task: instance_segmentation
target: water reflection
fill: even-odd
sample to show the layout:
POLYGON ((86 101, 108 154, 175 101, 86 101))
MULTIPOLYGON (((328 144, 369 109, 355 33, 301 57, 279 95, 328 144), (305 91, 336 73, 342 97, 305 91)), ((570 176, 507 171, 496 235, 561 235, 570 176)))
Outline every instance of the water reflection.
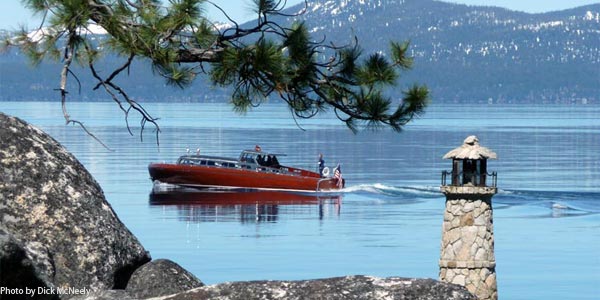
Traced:
POLYGON ((278 222, 281 216, 298 216, 323 219, 329 216, 339 216, 341 210, 342 194, 308 193, 297 193, 277 191, 245 190, 191 189, 172 188, 166 189, 160 189, 154 188, 149 197, 150 205, 167 211, 176 210, 178 220, 189 222, 233 222, 237 221, 244 223, 278 222))

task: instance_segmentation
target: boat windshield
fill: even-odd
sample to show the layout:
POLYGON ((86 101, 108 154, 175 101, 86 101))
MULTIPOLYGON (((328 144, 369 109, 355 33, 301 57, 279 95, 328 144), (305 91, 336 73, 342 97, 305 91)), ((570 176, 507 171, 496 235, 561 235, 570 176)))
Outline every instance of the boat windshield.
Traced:
POLYGON ((241 163, 242 162, 249 163, 253 163, 253 164, 257 163, 256 160, 256 159, 258 155, 255 153, 245 153, 247 152, 243 153, 242 154, 240 158, 241 163))
POLYGON ((265 152, 258 152, 244 151, 240 157, 240 161, 244 163, 255 164, 262 166, 269 167, 278 168, 280 165, 279 161, 277 157, 279 155, 265 152))
POLYGON ((178 164, 191 165, 206 165, 207 163, 207 161, 199 158, 187 157, 181 157, 178 162, 178 164))
POLYGON ((207 157, 197 156, 199 157, 189 156, 183 156, 178 160, 178 164, 187 165, 213 166, 222 167, 235 168, 239 168, 240 166, 236 161, 229 160, 207 157))

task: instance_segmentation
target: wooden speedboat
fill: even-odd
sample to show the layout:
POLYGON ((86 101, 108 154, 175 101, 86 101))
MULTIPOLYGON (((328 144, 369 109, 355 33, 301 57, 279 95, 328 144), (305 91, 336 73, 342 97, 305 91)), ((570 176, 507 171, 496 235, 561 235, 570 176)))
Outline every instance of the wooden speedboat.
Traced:
POLYGON ((278 158, 285 155, 265 152, 258 147, 254 150, 244 150, 237 159, 224 157, 201 155, 185 155, 180 157, 175 164, 161 163, 151 163, 148 168, 152 180, 182 186, 203 188, 243 188, 273 190, 304 191, 335 191, 344 187, 344 183, 339 166, 333 171, 331 177, 327 176, 329 172, 324 172, 325 177, 319 173, 297 168, 281 165, 278 158))

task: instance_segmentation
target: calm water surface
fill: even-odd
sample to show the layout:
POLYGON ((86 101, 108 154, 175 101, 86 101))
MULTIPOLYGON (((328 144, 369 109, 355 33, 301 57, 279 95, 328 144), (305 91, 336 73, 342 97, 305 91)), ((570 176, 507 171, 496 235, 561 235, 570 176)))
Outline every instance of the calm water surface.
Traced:
POLYGON ((300 121, 301 131, 282 105, 269 104, 245 116, 235 115, 227 104, 147 104, 148 110, 161 118, 160 148, 156 146, 152 130, 146 130, 143 143, 128 134, 118 108, 110 103, 70 103, 71 116, 82 120, 115 151, 109 153, 75 127, 64 127, 59 103, 22 103, 0 102, 0 111, 21 117, 48 132, 75 154, 99 182, 119 217, 141 241, 154 258, 171 258, 209 284, 227 281, 267 279, 306 279, 357 274, 437 278, 444 198, 439 192, 441 171, 450 169, 451 163, 440 158, 448 151, 460 145, 466 136, 476 133, 483 145, 497 152, 500 160, 489 162, 489 169, 497 171, 500 191, 494 198, 495 249, 499 292, 502 299, 597 299, 600 294, 600 106, 434 106, 401 134, 367 131, 354 135, 331 117, 300 121), (174 160, 188 148, 200 148, 202 153, 235 156, 243 149, 252 148, 256 143, 266 150, 287 153, 283 163, 314 169, 318 153, 323 152, 328 166, 340 163, 348 186, 341 195, 319 198, 309 195, 188 193, 165 200, 169 195, 153 194, 146 168, 149 162, 174 160))

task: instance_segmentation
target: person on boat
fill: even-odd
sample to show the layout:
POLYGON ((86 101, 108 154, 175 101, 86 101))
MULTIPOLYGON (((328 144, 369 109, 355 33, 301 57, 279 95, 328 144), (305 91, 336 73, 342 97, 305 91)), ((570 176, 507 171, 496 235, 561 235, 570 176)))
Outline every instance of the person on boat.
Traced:
POLYGON ((258 155, 257 158, 257 163, 262 166, 263 166, 267 165, 268 167, 267 161, 262 155, 258 155))
POLYGON ((265 160, 265 166, 270 167, 271 167, 273 163, 272 159, 272 155, 268 155, 265 160))
POLYGON ((323 154, 321 153, 320 152, 319 157, 318 165, 319 173, 322 177, 323 175, 323 171, 325 167, 325 162, 323 158, 323 154))
POLYGON ((279 168, 280 166, 280 165, 276 156, 274 155, 272 155, 271 162, 270 166, 274 168, 279 168))

